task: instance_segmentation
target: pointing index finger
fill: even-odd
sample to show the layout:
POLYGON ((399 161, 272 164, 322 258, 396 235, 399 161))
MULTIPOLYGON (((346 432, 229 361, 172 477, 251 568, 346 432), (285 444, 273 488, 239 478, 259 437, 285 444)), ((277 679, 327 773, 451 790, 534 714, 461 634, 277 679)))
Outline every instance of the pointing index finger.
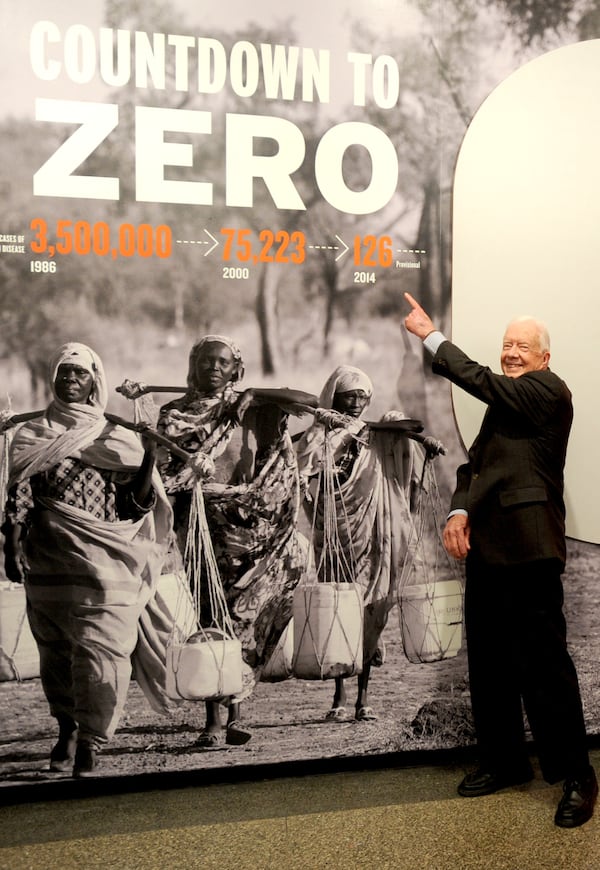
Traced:
POLYGON ((404 297, 414 310, 422 310, 421 307, 411 294, 408 292, 404 292, 404 297))

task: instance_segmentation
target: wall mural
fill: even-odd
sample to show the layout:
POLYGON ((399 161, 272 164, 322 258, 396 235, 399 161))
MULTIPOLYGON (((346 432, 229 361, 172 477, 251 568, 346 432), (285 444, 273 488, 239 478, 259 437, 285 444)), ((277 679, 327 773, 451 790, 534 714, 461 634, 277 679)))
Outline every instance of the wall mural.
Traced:
MULTIPOLYGON (((47 367, 59 345, 72 340, 93 348, 105 367, 109 414, 130 424, 142 418, 159 425, 158 467, 174 502, 179 548, 173 544, 160 583, 161 614, 141 621, 140 638, 150 656, 169 642, 171 697, 170 710, 152 684, 154 670, 138 664, 114 732, 101 751, 94 777, 247 770, 469 746, 474 743, 460 614, 462 567, 446 560, 438 540, 455 477, 482 411, 431 374, 420 345, 403 327, 408 290, 469 355, 497 369, 503 328, 513 314, 532 313, 549 323, 553 365, 574 390, 575 418, 567 466, 569 557, 565 578, 565 604, 590 735, 600 729, 600 703, 593 668, 600 642, 596 577, 600 542, 592 501, 598 421, 588 358, 598 336, 594 305, 598 187, 596 86, 600 46, 591 14, 574 15, 564 24, 563 4, 540 3, 526 20, 501 0, 460 3, 389 0, 285 8, 271 2, 213 4, 92 0, 82 6, 36 0, 17 7, 1 1, 0 269, 3 419, 43 410, 51 399, 47 367), (350 366, 368 405, 344 409, 356 421, 349 437, 363 463, 341 497, 329 469, 340 443, 322 438, 327 417, 315 415, 315 404, 333 414, 339 366, 350 366), (213 625, 244 648, 245 670, 224 687, 227 668, 221 664, 216 687, 197 686, 208 628, 193 621, 209 598, 213 625), (206 378, 206 347, 190 350, 204 334, 223 335, 230 393, 217 415, 206 378), (371 493, 389 499, 378 574, 352 557, 370 520, 385 515, 371 493), (356 579, 362 570, 375 602, 363 622, 361 594, 341 599, 335 583, 356 579), (192 591, 181 573, 188 520, 196 531, 192 591), (190 471, 184 458, 212 426, 208 464, 190 471), (213 728, 216 705, 204 700, 219 693, 241 699, 239 718, 220 707, 222 729, 213 728), (220 475, 246 463, 244 483, 232 488, 220 475), (201 476, 204 497, 193 487, 178 489, 182 473, 201 476), (179 654, 185 623, 201 642, 179 654), (363 645, 370 646, 370 674, 358 678, 363 645), (229 413, 242 393, 249 404, 229 413), (291 610, 293 586, 304 590, 291 610)), ((0 787, 44 786, 71 778, 71 768, 48 770, 56 730, 39 679, 39 658, 25 617, 23 587, 3 580, 0 586, 0 691, 4 736, 0 758, 0 787)))

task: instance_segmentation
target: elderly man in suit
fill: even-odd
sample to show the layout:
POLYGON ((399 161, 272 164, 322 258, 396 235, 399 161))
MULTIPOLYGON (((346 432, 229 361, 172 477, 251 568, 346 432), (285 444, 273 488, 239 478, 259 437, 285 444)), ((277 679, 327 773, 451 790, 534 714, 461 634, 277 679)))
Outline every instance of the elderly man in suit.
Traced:
POLYGON ((531 317, 518 318, 507 326, 501 350, 501 375, 474 361, 436 330, 430 318, 409 293, 404 294, 412 309, 405 320, 406 329, 421 339, 433 357, 432 370, 487 404, 486 414, 465 464, 459 467, 443 541, 450 556, 466 560, 465 615, 471 699, 481 766, 463 779, 457 790, 462 797, 476 797, 531 780, 533 774, 525 744, 522 703, 534 738, 544 780, 552 783, 564 780, 563 794, 554 819, 559 827, 575 828, 592 817, 598 789, 594 768, 590 766, 577 674, 567 648, 561 576, 566 558, 563 470, 573 413, 570 393, 564 382, 549 369, 550 349, 546 327, 531 317))

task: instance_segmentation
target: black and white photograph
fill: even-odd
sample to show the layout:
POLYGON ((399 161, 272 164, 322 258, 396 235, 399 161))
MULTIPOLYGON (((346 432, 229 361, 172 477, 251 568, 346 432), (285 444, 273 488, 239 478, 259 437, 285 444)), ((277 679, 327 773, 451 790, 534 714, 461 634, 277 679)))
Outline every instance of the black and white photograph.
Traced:
POLYGON ((600 736, 600 524, 598 517, 600 410, 595 384, 600 227, 600 7, 595 0, 408 0, 203 3, 183 0, 0 1, 0 488, 3 552, 0 562, 0 794, 6 804, 186 785, 409 764, 417 766, 464 752, 481 766, 458 787, 461 796, 482 796, 532 779, 575 784, 584 806, 560 805, 554 824, 578 828, 590 819, 597 790, 585 743, 600 736), (527 684, 512 707, 512 670, 527 684), (535 748, 535 772, 523 754, 535 748))

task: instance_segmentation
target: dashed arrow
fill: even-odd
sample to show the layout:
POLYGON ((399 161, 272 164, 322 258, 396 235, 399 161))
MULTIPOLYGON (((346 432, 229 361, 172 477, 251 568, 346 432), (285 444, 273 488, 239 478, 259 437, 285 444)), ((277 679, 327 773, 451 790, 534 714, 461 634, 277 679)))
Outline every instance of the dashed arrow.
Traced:
POLYGON ((208 235, 213 242, 213 244, 209 249, 205 251, 204 255, 205 257, 209 255, 219 244, 218 240, 205 228, 204 227, 204 232, 208 235))
MULTIPOLYGON (((310 245, 310 243, 307 247, 313 250, 338 250, 340 246, 331 244, 327 245, 310 245)), ((343 245, 343 249, 335 258, 336 262, 349 250, 349 246, 347 246, 343 240, 336 234, 336 239, 343 245)))
POLYGON ((345 242, 336 234, 336 237, 341 244, 342 244, 344 248, 335 258, 336 262, 343 257, 345 253, 349 250, 349 246, 347 246, 345 242))
POLYGON ((204 246, 211 245, 205 252, 203 256, 207 256, 219 245, 219 241, 204 227, 204 232, 208 235, 212 242, 213 243, 203 240, 176 239, 176 244, 193 246, 196 245, 204 246))

